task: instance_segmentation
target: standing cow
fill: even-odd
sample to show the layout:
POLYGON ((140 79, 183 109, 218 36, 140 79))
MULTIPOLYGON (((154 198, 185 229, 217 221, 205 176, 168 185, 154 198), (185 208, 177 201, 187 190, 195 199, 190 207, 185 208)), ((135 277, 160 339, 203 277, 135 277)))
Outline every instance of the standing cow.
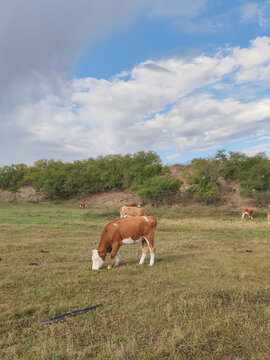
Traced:
POLYGON ((80 208, 87 208, 88 206, 88 202, 87 201, 83 201, 80 205, 80 208))
POLYGON ((252 209, 248 208, 243 208, 242 211, 242 215, 241 219, 244 220, 246 216, 251 219, 253 219, 253 214, 254 214, 252 209))
POLYGON ((92 270, 99 270, 101 267, 106 257, 107 253, 111 253, 111 258, 109 262, 108 269, 112 268, 114 258, 116 257, 115 266, 119 266, 119 257, 120 255, 119 250, 122 245, 134 244, 140 242, 142 243, 142 253, 139 264, 143 264, 148 250, 150 250, 150 267, 154 264, 155 249, 154 240, 154 232, 158 222, 154 216, 142 216, 140 217, 135 217, 119 218, 108 223, 103 230, 99 244, 97 249, 92 251, 92 270))
POLYGON ((141 205, 137 203, 128 203, 130 204, 126 204, 123 206, 132 207, 141 207, 141 205))
POLYGON ((122 206, 120 209, 120 217, 138 216, 145 216, 147 215, 145 210, 141 207, 127 206, 122 206))

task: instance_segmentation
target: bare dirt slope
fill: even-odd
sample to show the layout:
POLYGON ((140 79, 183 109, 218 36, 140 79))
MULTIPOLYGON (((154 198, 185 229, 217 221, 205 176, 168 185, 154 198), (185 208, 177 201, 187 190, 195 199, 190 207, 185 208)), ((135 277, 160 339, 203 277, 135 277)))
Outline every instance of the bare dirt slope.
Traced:
MULTIPOLYGON (((126 203, 142 203, 142 199, 134 194, 131 190, 120 191, 113 190, 101 193, 89 195, 82 198, 74 198, 70 200, 73 203, 79 204, 83 201, 87 201, 90 206, 98 206, 102 207, 107 206, 120 206, 126 203)), ((37 192, 30 186, 24 186, 16 192, 5 191, 0 189, 0 202, 8 203, 13 204, 22 204, 41 203, 50 201, 49 197, 43 193, 37 192)))
POLYGON ((36 192, 33 187, 29 186, 24 186, 17 191, 18 192, 13 192, 0 189, 0 202, 22 204, 32 203, 36 203, 45 202, 49 200, 49 197, 45 194, 40 192, 36 192))
MULTIPOLYGON (((126 203, 144 203, 143 199, 136 195, 130 190, 119 191, 115 190, 95 194, 90 194, 82 198, 77 197, 70 200, 71 203, 78 205, 83 201, 87 201, 90 206, 104 207, 105 206, 120 206, 126 203)), ((0 202, 15 204, 25 204, 49 202, 51 201, 47 195, 43 193, 37 192, 30 186, 25 186, 15 192, 0 190, 0 202)), ((223 182, 222 184, 221 199, 220 206, 227 207, 234 207, 239 209, 242 207, 254 207, 254 203, 252 199, 243 199, 240 195, 240 190, 238 184, 230 183, 230 184, 223 182)), ((181 200, 176 197, 170 200, 169 204, 173 206, 181 205, 181 200)), ((199 206, 202 204, 195 200, 189 199, 185 206, 199 206)), ((183 188, 186 188, 183 177, 179 175, 183 188)), ((173 174, 174 177, 177 174, 173 174)))
POLYGON ((137 196, 129 190, 120 191, 114 190, 110 190, 112 191, 102 192, 104 193, 95 194, 87 196, 80 200, 88 201, 89 206, 115 206, 119 205, 120 206, 125 204, 126 203, 142 203, 142 199, 141 198, 137 196))

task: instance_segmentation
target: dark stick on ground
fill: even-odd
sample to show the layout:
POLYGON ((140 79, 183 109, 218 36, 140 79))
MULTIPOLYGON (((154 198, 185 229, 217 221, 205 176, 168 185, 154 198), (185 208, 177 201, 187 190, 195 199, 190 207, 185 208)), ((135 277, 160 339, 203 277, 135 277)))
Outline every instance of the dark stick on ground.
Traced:
POLYGON ((55 317, 45 320, 41 321, 40 325, 44 325, 53 323, 53 322, 61 320, 67 317, 70 317, 85 313, 98 307, 102 306, 102 304, 100 304, 92 306, 77 310, 65 313, 65 314, 55 316, 55 317))

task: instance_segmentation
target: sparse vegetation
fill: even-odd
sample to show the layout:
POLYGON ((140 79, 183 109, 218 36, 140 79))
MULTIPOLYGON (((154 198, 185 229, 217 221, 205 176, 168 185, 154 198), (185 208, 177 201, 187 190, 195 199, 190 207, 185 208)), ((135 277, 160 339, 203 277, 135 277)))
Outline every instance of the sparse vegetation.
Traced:
POLYGON ((56 205, 0 205, 0 268, 1 272, 0 359, 16 359, 135 359, 150 360, 203 359, 270 359, 270 337, 269 320, 270 288, 268 284, 270 245, 270 233, 265 213, 257 212, 254 221, 241 221, 237 210, 222 210, 216 207, 186 208, 148 208, 147 213, 157 216, 158 222, 156 233, 156 262, 153 268, 137 265, 142 250, 139 245, 123 247, 121 251, 120 267, 110 271, 105 268, 97 272, 91 271, 91 249, 96 248, 103 226, 118 215, 118 208, 91 208, 82 210, 65 202, 56 205), (101 303, 103 307, 83 315, 50 325, 41 326, 40 321, 61 313, 101 303), (30 263, 39 264, 33 267, 30 263))

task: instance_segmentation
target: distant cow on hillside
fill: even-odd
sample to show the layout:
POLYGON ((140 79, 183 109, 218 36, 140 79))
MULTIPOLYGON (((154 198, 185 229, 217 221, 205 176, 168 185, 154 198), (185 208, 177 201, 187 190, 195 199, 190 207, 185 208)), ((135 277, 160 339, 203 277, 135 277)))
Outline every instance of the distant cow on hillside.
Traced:
POLYGON ((131 204, 126 204, 123 206, 132 207, 141 207, 141 205, 137 203, 129 203, 131 204))
POLYGON ((154 240, 154 233, 157 223, 155 216, 141 216, 139 217, 118 218, 108 223, 103 229, 98 248, 92 251, 92 270, 99 270, 101 267, 106 257, 107 253, 111 253, 111 258, 109 262, 108 269, 112 268, 114 257, 115 259, 115 266, 119 266, 119 250, 122 245, 134 244, 140 242, 142 243, 142 253, 139 264, 143 264, 148 250, 150 250, 150 267, 154 264, 155 249, 154 240))
POLYGON ((88 202, 87 201, 83 201, 80 205, 80 208, 87 208, 88 206, 88 202))
POLYGON ((254 213, 252 209, 248 208, 243 208, 242 211, 242 215, 241 219, 244 220, 246 217, 247 215, 248 218, 253 219, 253 215, 254 213))
POLYGON ((120 217, 138 216, 145 216, 147 215, 145 210, 141 207, 137 207, 123 206, 120 209, 120 217))

